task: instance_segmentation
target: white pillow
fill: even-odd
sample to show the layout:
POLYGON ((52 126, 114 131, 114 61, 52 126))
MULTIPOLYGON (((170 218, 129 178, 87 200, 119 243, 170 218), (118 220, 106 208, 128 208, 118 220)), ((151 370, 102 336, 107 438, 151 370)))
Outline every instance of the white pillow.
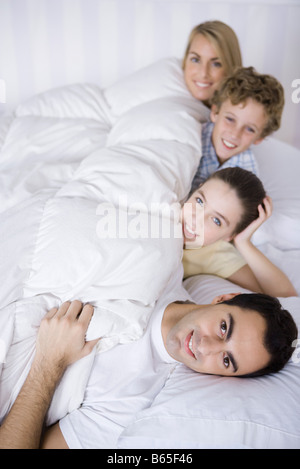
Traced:
POLYGON ((253 151, 258 161, 260 176, 268 195, 272 197, 274 207, 273 214, 268 221, 263 224, 255 233, 252 239, 257 246, 266 243, 270 243, 275 247, 283 250, 300 249, 300 186, 299 182, 300 168, 300 151, 294 147, 273 138, 268 138, 260 144, 253 147, 253 151))
POLYGON ((177 141, 191 146, 197 150, 199 160, 201 152, 201 126, 200 122, 205 122, 208 117, 208 109, 202 104, 190 99, 175 96, 170 98, 162 98, 147 102, 134 107, 122 115, 115 123, 108 137, 107 144, 109 146, 133 142, 137 142, 149 140, 158 140, 177 141))
POLYGON ((110 127, 110 112, 102 91, 97 85, 91 84, 73 84, 52 89, 36 95, 22 103, 16 108, 16 117, 33 116, 38 116, 60 118, 92 119, 107 124, 107 131, 110 127))
MULTIPOLYGON (((277 374, 252 379, 222 377, 198 374, 190 370, 183 365, 178 365, 163 389, 155 399, 151 407, 137 414, 135 421, 123 433, 119 441, 119 448, 259 448, 263 449, 276 448, 300 448, 300 402, 299 398, 300 380, 300 360, 295 354, 286 367, 277 374)), ((185 280, 185 286, 194 300, 200 303, 209 303, 217 294, 237 292, 236 286, 221 278, 210 276, 195 276, 185 280)), ((299 328, 300 324, 300 297, 282 299, 282 305, 292 313, 299 328)), ((238 291, 246 291, 239 288, 238 291)))
POLYGON ((163 97, 178 96, 182 96, 195 101, 192 97, 187 89, 185 84, 180 60, 176 58, 171 58, 167 59, 163 59, 140 70, 119 81, 111 86, 107 87, 104 91, 104 95, 110 107, 112 112, 115 116, 119 116, 131 108, 140 104, 158 99, 163 97))

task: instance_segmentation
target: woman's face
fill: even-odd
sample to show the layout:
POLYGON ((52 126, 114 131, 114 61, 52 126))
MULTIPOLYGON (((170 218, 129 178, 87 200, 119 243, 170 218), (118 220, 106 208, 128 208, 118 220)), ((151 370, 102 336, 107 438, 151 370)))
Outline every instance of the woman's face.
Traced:
POLYGON ((231 188, 228 184, 218 179, 211 179, 206 182, 195 192, 192 195, 182 207, 182 217, 181 215, 184 243, 185 249, 192 249, 211 244, 219 240, 230 241, 238 224, 242 218, 244 210, 238 198, 235 190, 231 188))
POLYGON ((225 76, 225 67, 217 51, 210 41, 201 34, 197 34, 194 38, 192 42, 186 59, 184 71, 184 77, 187 87, 193 96, 195 98, 202 101, 207 101, 211 99, 215 90, 218 89, 220 82, 225 76))

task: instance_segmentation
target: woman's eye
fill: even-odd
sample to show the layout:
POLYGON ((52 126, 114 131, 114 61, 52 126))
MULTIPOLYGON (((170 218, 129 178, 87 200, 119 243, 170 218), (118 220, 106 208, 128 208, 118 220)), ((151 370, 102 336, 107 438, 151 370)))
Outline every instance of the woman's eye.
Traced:
POLYGON ((220 227, 221 226, 221 222, 220 219, 216 218, 218 217, 213 217, 213 221, 216 225, 220 227))
POLYGON ((200 62, 198 61, 200 60, 196 57, 191 57, 191 62, 196 63, 200 62))
POLYGON ((222 67, 222 63, 220 62, 213 62, 212 65, 217 68, 221 68, 222 67))
POLYGON ((226 321, 223 320, 221 323, 221 332, 223 336, 226 334, 227 330, 227 326, 226 321))
POLYGON ((196 201, 199 205, 200 203, 200 206, 203 206, 204 205, 203 201, 200 197, 196 197, 196 201))

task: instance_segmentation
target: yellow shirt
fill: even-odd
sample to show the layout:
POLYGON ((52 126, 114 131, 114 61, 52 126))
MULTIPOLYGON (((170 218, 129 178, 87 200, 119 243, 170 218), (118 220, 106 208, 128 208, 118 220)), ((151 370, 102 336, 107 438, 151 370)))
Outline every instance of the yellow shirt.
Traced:
POLYGON ((184 278, 199 274, 207 274, 216 275, 223 278, 228 278, 246 264, 246 262, 236 249, 231 243, 221 240, 213 244, 196 249, 192 249, 188 250, 184 249, 183 256, 184 278))

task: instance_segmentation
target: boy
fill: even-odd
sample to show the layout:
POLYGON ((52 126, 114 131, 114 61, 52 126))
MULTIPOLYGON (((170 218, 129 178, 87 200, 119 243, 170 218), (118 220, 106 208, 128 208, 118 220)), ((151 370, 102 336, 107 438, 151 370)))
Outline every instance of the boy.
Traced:
POLYGON ((251 144, 258 144, 267 136, 279 128, 284 104, 284 93, 282 85, 272 76, 257 73, 253 67, 244 68, 240 67, 222 82, 220 89, 216 91, 212 99, 211 121, 202 126, 202 157, 192 183, 191 193, 195 191, 212 173, 221 168, 238 166, 251 171, 258 175, 258 170, 255 158, 250 148, 251 144))

